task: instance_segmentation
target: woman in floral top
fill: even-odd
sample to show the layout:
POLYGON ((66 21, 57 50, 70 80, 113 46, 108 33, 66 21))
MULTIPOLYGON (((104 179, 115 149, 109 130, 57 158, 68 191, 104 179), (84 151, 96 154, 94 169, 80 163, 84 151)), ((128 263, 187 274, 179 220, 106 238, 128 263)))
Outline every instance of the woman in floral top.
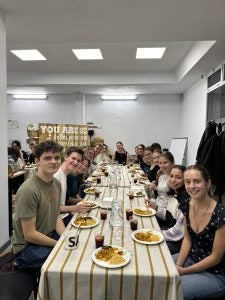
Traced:
POLYGON ((203 167, 199 165, 188 167, 184 174, 185 188, 191 199, 184 203, 181 208, 186 218, 186 230, 179 255, 173 255, 178 271, 181 276, 182 288, 183 286, 184 299, 204 299, 213 298, 225 295, 225 207, 221 204, 217 203, 209 194, 209 188, 211 183, 208 171, 203 167))

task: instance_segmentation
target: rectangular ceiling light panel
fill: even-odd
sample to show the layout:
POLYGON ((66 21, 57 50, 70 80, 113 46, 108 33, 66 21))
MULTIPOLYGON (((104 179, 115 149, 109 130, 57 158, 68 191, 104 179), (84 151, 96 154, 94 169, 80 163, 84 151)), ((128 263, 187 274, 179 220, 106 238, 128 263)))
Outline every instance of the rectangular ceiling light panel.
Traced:
POLYGON ((103 58, 102 54, 100 49, 72 49, 73 53, 74 53, 78 60, 102 60, 103 58))
POLYGON ((163 56, 166 49, 165 47, 157 47, 159 48, 154 47, 152 48, 137 48, 136 55, 136 59, 161 59, 163 56))
POLYGON ((40 50, 35 49, 32 49, 28 50, 10 50, 11 52, 19 58, 24 61, 33 61, 48 60, 38 51, 40 50))
POLYGON ((102 95, 101 98, 101 100, 137 100, 137 96, 135 95, 102 95))
POLYGON ((35 94, 31 95, 27 94, 15 94, 11 97, 13 97, 13 99, 28 99, 32 100, 35 99, 44 100, 48 98, 48 96, 44 94, 35 94))

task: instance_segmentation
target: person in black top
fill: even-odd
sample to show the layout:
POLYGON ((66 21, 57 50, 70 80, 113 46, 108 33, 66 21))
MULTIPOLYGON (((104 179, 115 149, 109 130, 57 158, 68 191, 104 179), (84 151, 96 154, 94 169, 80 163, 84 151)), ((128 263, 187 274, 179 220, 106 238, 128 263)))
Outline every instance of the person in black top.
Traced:
POLYGON ((185 188, 190 197, 188 201, 182 203, 181 208, 186 218, 186 230, 179 255, 174 255, 174 259, 176 263, 177 269, 181 277, 184 299, 213 299, 225 295, 225 211, 225 207, 213 199, 209 193, 209 190, 211 182, 209 172, 203 166, 195 165, 187 168, 184 174, 184 178, 185 188))
POLYGON ((152 154, 152 162, 149 170, 147 176, 148 174, 148 178, 150 182, 156 181, 156 176, 160 168, 159 167, 159 158, 161 154, 161 151, 159 150, 154 150, 152 154))
POLYGON ((146 146, 142 144, 138 144, 140 145, 137 145, 135 149, 136 149, 136 152, 135 163, 139 163, 140 164, 140 168, 143 163, 143 158, 145 147, 146 146))
POLYGON ((31 152, 28 156, 28 158, 27 163, 31 164, 35 164, 35 145, 36 144, 33 143, 29 144, 29 145, 31 152))
POLYGON ((119 141, 119 142, 116 143, 117 150, 115 152, 113 158, 113 160, 118 162, 120 164, 127 164, 127 163, 129 160, 129 156, 128 152, 124 149, 123 144, 123 143, 119 141))
MULTIPOLYGON (((81 200, 80 193, 80 188, 81 186, 84 182, 85 176, 90 165, 90 161, 86 158, 84 158, 81 163, 81 164, 76 172, 77 173, 69 173, 67 176, 67 182, 66 201, 66 205, 73 205, 80 201, 81 200)), ((83 193, 82 196, 84 196, 83 193)))
POLYGON ((150 169, 152 162, 152 152, 150 147, 145 147, 144 153, 143 156, 143 161, 144 162, 140 163, 140 166, 143 171, 146 177, 150 169))
POLYGON ((28 159, 28 155, 27 152, 26 152, 23 150, 21 150, 21 145, 20 141, 16 140, 13 140, 11 144, 12 148, 17 149, 20 151, 20 157, 25 164, 26 164, 28 159))

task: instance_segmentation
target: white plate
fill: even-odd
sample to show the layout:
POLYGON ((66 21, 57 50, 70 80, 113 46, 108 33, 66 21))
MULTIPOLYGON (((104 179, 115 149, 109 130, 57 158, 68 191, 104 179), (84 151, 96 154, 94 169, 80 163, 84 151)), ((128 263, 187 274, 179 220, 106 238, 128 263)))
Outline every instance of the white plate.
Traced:
MULTIPOLYGON (((135 197, 144 197, 145 195, 142 191, 141 193, 143 194, 136 194, 141 192, 135 192, 134 190, 133 195, 135 197)), ((128 196, 131 194, 127 193, 128 196)))
POLYGON ((94 195, 95 193, 95 189, 92 190, 94 191, 89 191, 90 188, 88 188, 83 191, 87 194, 89 194, 94 195))
POLYGON ((156 211, 155 210, 151 208, 147 209, 147 208, 143 206, 144 207, 137 207, 133 209, 133 214, 138 215, 136 216, 146 217, 150 217, 155 215, 156 213, 156 211), (139 209, 147 211, 148 209, 150 213, 151 211, 151 214, 143 214, 135 212, 135 209, 139 209))
POLYGON ((97 177, 92 177, 88 180, 93 183, 97 183, 97 177))
POLYGON ((84 202, 92 204, 92 203, 96 205, 94 206, 90 207, 93 209, 100 207, 100 203, 98 202, 92 201, 84 200, 84 202))
POLYGON ((139 182, 140 184, 149 185, 150 185, 150 181, 145 179, 140 179, 139 182))
POLYGON ((134 240, 139 243, 149 245, 155 245, 161 243, 164 239, 163 234, 160 232, 154 229, 140 229, 135 231, 131 234, 131 235, 133 239, 134 240), (143 232, 144 233, 149 231, 152 231, 150 232, 157 235, 161 238, 160 239, 159 241, 155 241, 151 242, 138 240, 135 236, 136 232, 137 233, 143 232))
MULTIPOLYGON (((96 223, 92 225, 87 226, 81 225, 80 228, 85 229, 91 228, 97 226, 99 223, 99 219, 98 219, 94 217, 90 217, 96 221, 96 223)), ((79 225, 76 225, 74 222, 75 220, 76 219, 72 220, 71 224, 75 227, 77 227, 78 229, 79 225)))
MULTIPOLYGON (((134 197, 144 197, 145 195, 146 194, 142 191, 133 191, 134 197), (141 195, 138 194, 141 193, 141 195)), ((129 193, 126 194, 129 196, 129 193)))
POLYGON ((119 246, 112 246, 111 244, 111 246, 120 249, 118 250, 123 250, 123 256, 125 260, 126 261, 120 264, 109 264, 108 262, 97 259, 95 255, 97 253, 103 248, 101 247, 96 249, 92 254, 92 260, 98 265, 105 268, 118 268, 127 265, 130 261, 131 257, 129 252, 126 249, 119 246))

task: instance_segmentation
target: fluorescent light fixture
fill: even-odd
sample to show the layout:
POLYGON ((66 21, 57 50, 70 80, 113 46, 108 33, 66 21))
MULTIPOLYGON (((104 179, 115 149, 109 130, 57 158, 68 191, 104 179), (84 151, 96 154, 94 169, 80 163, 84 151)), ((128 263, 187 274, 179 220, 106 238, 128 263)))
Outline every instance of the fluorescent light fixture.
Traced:
POLYGON ((28 99, 32 100, 35 99, 40 100, 44 100, 48 98, 49 97, 45 94, 35 94, 31 95, 27 94, 13 94, 13 99, 28 99))
POLYGON ((10 50, 11 52, 19 58, 24 61, 33 61, 48 60, 36 49, 32 49, 28 50, 10 50))
POLYGON ((101 100, 137 100, 137 95, 132 95, 128 94, 126 95, 122 94, 124 95, 103 95, 101 96, 101 100))
POLYGON ((137 48, 136 55, 136 59, 161 59, 164 54, 164 53, 166 49, 165 47, 153 47, 151 48, 137 48))
POLYGON ((72 49, 73 53, 74 53, 78 60, 102 60, 103 58, 102 54, 100 50, 101 49, 72 49))

